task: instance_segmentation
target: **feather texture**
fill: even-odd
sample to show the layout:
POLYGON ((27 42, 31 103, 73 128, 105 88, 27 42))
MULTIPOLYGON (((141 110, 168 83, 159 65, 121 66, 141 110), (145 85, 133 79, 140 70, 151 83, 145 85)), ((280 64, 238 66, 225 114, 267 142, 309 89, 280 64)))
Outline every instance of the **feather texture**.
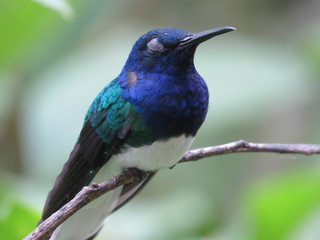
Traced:
MULTIPOLYGON (((207 113, 208 107, 208 90, 206 84, 194 67, 193 59, 196 48, 200 43, 214 36, 233 30, 230 26, 206 31, 196 34, 192 34, 184 30, 171 28, 153 30, 144 35, 135 43, 123 69, 118 77, 107 85, 98 95, 91 105, 86 115, 81 133, 75 146, 47 198, 42 217, 42 221, 46 219, 76 195, 82 187, 89 184, 93 181, 102 182, 126 168, 135 167, 142 170, 155 171, 174 166, 190 146, 207 113)), ((95 200, 76 213, 55 231, 51 240, 92 240, 102 227, 106 217, 130 200, 155 174, 150 174, 139 183, 131 183, 116 189, 95 200)))
POLYGON ((54 186, 47 198, 43 213, 42 220, 44 220, 74 197, 80 191, 82 187, 89 184, 102 166, 109 160, 112 155, 118 153, 132 125, 132 120, 135 114, 131 105, 126 102, 121 96, 121 89, 117 83, 117 80, 114 80, 101 92, 91 106, 86 116, 84 124, 78 140, 68 160, 64 166, 62 171, 57 178, 54 186), (112 115, 121 115, 121 120, 112 115), (108 98, 105 97, 107 94, 108 98))

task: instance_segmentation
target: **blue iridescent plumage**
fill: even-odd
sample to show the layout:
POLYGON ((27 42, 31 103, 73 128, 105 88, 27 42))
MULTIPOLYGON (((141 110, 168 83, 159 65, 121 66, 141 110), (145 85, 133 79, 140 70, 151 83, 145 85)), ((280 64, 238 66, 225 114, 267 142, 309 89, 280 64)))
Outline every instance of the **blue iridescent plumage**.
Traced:
MULTIPOLYGON (((95 177, 109 169, 116 167, 120 170, 130 167, 134 167, 147 171, 155 171, 173 166, 188 148, 207 114, 209 93, 205 82, 195 69, 193 59, 196 48, 199 44, 217 35, 234 30, 230 26, 193 34, 181 29, 167 28, 150 31, 144 35, 135 43, 129 56, 119 76, 108 84, 98 95, 91 105, 86 115, 83 127, 77 142, 47 199, 42 218, 44 220, 66 203, 84 186, 89 184, 95 177)), ((51 239, 91 239, 99 230, 105 217, 133 197, 154 174, 149 174, 142 182, 129 184, 110 193, 112 201, 106 197, 101 203, 104 209, 86 209, 86 214, 81 215, 81 211, 76 214, 73 220, 69 220, 56 231, 51 239), (82 223, 81 230, 73 229, 77 227, 78 222, 82 223), (86 219, 91 214, 97 219, 86 219)))

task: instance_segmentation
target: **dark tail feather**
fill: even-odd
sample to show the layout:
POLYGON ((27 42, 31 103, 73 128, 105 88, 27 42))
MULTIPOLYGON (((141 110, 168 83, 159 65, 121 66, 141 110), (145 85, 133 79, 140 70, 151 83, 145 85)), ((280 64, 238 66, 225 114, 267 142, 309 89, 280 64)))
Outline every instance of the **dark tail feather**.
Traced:
POLYGON ((137 183, 135 183, 135 182, 124 185, 119 199, 115 208, 112 212, 114 212, 120 208, 124 205, 139 193, 143 188, 152 178, 156 173, 156 172, 152 173, 149 173, 141 182, 137 183))
POLYGON ((83 186, 88 185, 96 174, 99 169, 93 169, 89 162, 85 160, 81 152, 79 143, 77 143, 74 148, 70 155, 69 160, 65 164, 61 173, 57 178, 53 188, 49 193, 47 198, 40 223, 46 219, 68 202, 81 190, 83 186))
MULTIPOLYGON (((131 183, 124 185, 119 199, 116 206, 113 210, 112 213, 116 211, 128 202, 140 192, 143 188, 152 178, 155 174, 157 172, 155 172, 147 175, 141 182, 137 183, 131 183)), ((97 235, 100 231, 101 229, 98 230, 98 231, 94 233, 95 234, 86 239, 87 240, 93 240, 97 235)))

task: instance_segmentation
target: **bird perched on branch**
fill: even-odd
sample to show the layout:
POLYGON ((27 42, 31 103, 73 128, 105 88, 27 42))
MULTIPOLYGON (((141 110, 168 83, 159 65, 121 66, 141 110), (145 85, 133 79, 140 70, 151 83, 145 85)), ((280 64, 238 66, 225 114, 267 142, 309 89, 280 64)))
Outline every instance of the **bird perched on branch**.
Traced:
MULTIPOLYGON (((181 29, 169 28, 153 30, 140 37, 134 45, 128 58, 119 76, 108 84, 97 96, 87 112, 80 135, 70 156, 47 198, 41 221, 46 219, 70 200, 85 186, 93 182, 101 182, 128 168, 135 168, 145 171, 155 171, 174 166, 189 148, 198 130, 205 119, 208 108, 208 90, 205 82, 195 69, 193 58, 197 47, 201 43, 215 36, 235 30, 231 27, 222 27, 194 34, 181 29)), ((50 240, 92 240, 102 227, 107 216, 116 210, 130 199, 146 184, 153 174, 148 174, 141 182, 128 184, 112 191, 95 200, 76 213, 55 230, 50 240)))

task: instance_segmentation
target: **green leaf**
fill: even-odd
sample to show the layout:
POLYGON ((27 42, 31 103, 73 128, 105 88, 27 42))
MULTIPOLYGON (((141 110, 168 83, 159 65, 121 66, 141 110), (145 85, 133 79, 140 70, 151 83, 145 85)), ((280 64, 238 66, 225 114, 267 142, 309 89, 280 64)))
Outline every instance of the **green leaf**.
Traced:
POLYGON ((22 203, 17 199, 9 193, 4 191, 4 187, 0 186, 0 239, 4 240, 23 239, 27 235, 35 228, 40 217, 38 213, 29 207, 22 203))
POLYGON ((14 67, 16 74, 25 69, 29 65, 34 64, 33 60, 37 58, 51 46, 47 43, 54 41, 66 25, 64 20, 55 12, 39 4, 32 1, 16 0, 18 1, 8 1, 0 2, 0 34, 1 38, 0 55, 0 70, 6 69, 7 71, 14 67))
POLYGON ((252 221, 252 229, 255 229, 250 233, 251 237, 245 239, 270 240, 281 240, 286 239, 297 231, 295 231, 296 229, 310 213, 318 207, 320 202, 320 176, 319 172, 311 171, 305 171, 297 173, 293 173, 280 177, 277 179, 264 185, 259 185, 251 194, 247 203, 247 208, 252 221))

